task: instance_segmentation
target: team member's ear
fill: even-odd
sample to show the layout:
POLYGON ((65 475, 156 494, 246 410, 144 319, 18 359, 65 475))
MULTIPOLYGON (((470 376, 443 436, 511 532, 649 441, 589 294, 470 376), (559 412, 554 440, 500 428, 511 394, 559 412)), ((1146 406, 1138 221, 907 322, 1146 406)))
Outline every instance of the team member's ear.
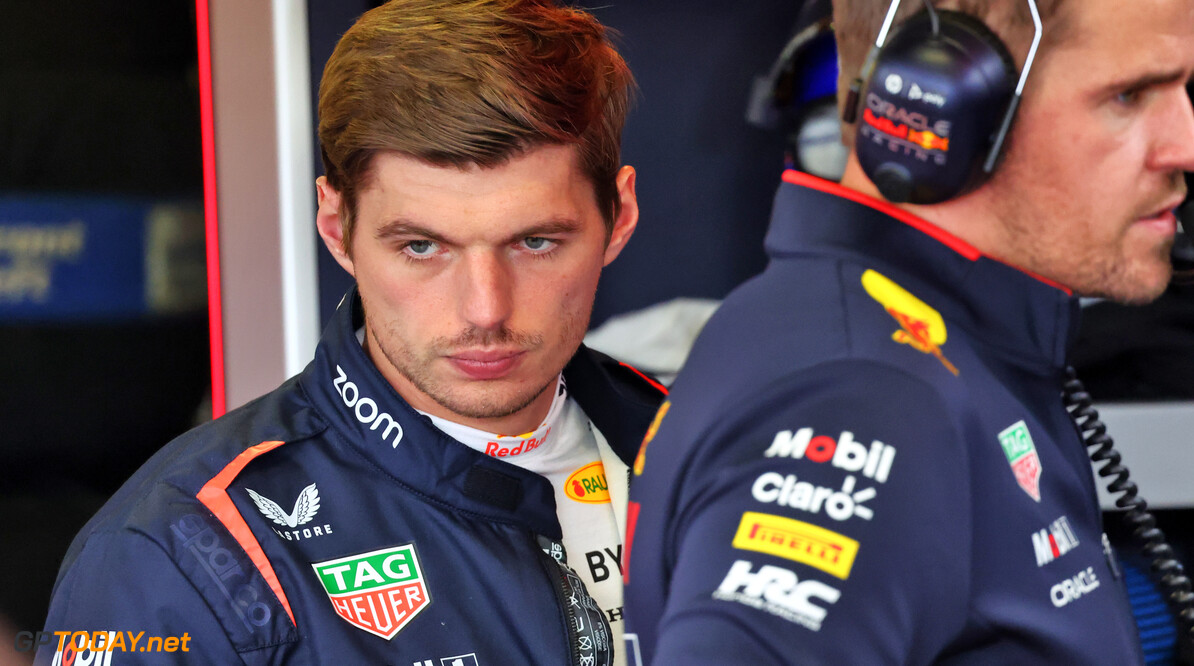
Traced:
POLYGON ((618 256, 630 238, 636 228, 639 212, 635 190, 635 183, 636 173, 632 166, 622 166, 616 177, 616 184, 621 205, 619 214, 615 220, 604 255, 603 265, 608 265, 618 256))
POLYGON ((316 180, 317 198, 317 224, 318 232, 330 253, 345 270, 355 278, 354 266, 348 249, 344 243, 343 227, 340 215, 340 206, 341 200, 339 192, 328 183, 325 176, 321 176, 316 180))

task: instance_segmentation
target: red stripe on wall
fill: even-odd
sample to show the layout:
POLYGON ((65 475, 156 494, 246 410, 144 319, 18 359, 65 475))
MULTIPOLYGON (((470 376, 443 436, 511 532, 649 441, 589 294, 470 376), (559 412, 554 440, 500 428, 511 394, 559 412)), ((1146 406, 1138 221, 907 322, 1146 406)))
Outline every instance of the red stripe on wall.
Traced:
POLYGON ((213 419, 222 416, 226 410, 226 396, 221 294, 218 215, 217 204, 214 121, 213 85, 211 59, 211 41, 208 0, 196 0, 197 33, 204 196, 210 351, 211 355, 211 392, 213 419))

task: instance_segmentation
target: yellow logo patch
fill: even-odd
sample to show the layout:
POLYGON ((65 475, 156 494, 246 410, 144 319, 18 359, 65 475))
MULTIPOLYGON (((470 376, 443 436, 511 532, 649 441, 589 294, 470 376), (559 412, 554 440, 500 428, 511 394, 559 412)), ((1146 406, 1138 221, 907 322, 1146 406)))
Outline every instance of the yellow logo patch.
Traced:
POLYGON ((861 280, 863 287, 871 297, 881 304, 901 327, 891 335, 894 341, 908 345, 920 352, 932 354, 955 376, 959 374, 958 369, 946 358, 941 350, 948 337, 945 323, 939 312, 919 299, 885 276, 869 268, 863 274, 861 280))
POLYGON ((790 560, 810 566, 844 580, 848 578, 860 543, 843 535, 818 526, 785 517, 753 512, 745 512, 732 543, 735 548, 759 552, 790 560))
POLYGON ((634 461, 633 470, 636 476, 641 475, 645 464, 645 454, 647 446, 656 435, 662 421, 670 408, 670 401, 665 401, 660 407, 650 425, 634 461))
POLYGON ((565 493, 571 499, 579 502, 592 504, 609 503, 610 499, 603 463, 599 461, 585 465, 573 472, 565 481, 565 493))

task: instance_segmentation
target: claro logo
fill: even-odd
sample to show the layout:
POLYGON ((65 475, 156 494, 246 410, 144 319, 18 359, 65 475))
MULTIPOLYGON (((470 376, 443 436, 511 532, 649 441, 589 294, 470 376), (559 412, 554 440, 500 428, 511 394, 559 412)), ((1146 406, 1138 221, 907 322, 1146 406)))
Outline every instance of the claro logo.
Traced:
POLYGON ((383 441, 389 440, 392 431, 396 431, 392 445, 395 449, 402 440, 403 434, 402 426, 388 413, 382 412, 374 400, 367 397, 362 397, 356 384, 348 380, 346 374, 338 364, 336 368, 338 376, 333 382, 334 387, 342 399, 345 406, 349 408, 359 422, 368 426, 371 431, 379 431, 383 441))

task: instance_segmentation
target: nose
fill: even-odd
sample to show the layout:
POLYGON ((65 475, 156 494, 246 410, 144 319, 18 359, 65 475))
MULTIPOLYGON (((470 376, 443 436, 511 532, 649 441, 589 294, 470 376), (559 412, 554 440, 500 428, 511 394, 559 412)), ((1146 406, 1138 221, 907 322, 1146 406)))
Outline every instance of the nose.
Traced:
POLYGON ((1153 153, 1152 164, 1154 169, 1166 171, 1194 171, 1194 110, 1191 103, 1190 90, 1185 88, 1174 90, 1160 120, 1157 124, 1159 135, 1158 143, 1153 153))
POLYGON ((512 274, 509 267, 496 252, 479 251, 465 255, 459 282, 459 302, 462 310, 461 315, 468 324, 483 330, 496 330, 502 328, 512 314, 513 294, 512 274))

